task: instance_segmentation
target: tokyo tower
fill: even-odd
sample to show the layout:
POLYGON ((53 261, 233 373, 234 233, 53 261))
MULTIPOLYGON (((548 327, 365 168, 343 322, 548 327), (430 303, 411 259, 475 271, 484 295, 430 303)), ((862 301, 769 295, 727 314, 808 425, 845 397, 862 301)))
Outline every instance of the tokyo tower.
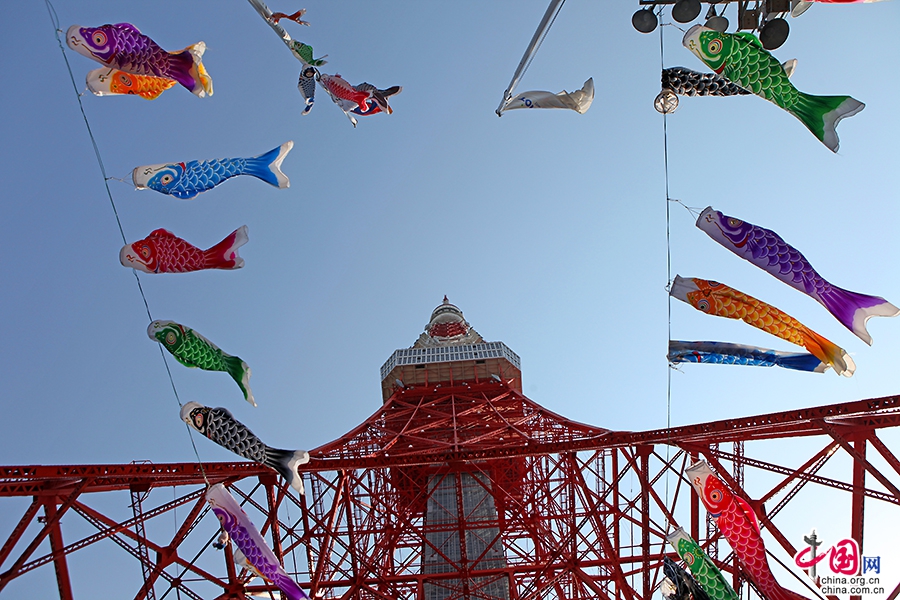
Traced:
MULTIPOLYGON (((665 537, 680 525, 701 544, 742 598, 761 597, 706 513, 683 471, 703 458, 721 481, 755 511, 777 579, 809 599, 820 595, 815 580, 792 565, 794 555, 805 548, 803 537, 785 533, 791 517, 813 495, 833 503, 832 518, 865 549, 866 509, 900 517, 900 462, 884 440, 886 430, 900 426, 900 397, 892 396, 641 432, 617 431, 571 421, 523 396, 520 357, 502 342, 486 342, 445 297, 412 347, 396 350, 381 367, 382 405, 347 434, 310 451, 311 460, 303 467, 306 495, 298 495, 269 469, 254 463, 84 465, 0 467, 0 497, 26 507, 0 549, 0 593, 54 570, 60 598, 97 597, 97 590, 83 589, 74 573, 99 552, 120 552, 130 560, 118 576, 133 577, 132 597, 213 599, 280 598, 279 591, 237 559, 231 544, 219 544, 219 526, 204 502, 205 483, 225 483, 253 520, 286 569, 312 598, 355 600, 614 600, 659 598, 665 556, 679 561, 665 537), (791 452, 776 451, 789 443, 791 452)), ((881 573, 879 598, 896 599, 900 593, 900 569, 881 573)))

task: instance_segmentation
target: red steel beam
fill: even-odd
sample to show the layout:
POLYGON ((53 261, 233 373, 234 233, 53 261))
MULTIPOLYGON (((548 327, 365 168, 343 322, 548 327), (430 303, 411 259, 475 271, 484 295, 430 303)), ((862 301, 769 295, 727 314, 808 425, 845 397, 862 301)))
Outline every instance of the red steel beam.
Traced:
MULTIPOLYGON (((506 457, 535 456, 648 444, 691 444, 714 438, 719 442, 823 434, 821 420, 827 418, 830 425, 866 426, 872 429, 900 426, 900 396, 886 397, 768 414, 644 432, 609 431, 596 435, 559 442, 530 441, 526 446, 500 442, 497 447, 482 450, 405 454, 399 451, 352 457, 313 456, 301 469, 306 472, 425 465, 440 462, 462 462, 506 457)), ((131 484, 146 484, 155 487, 204 484, 204 471, 210 484, 272 473, 267 468, 256 463, 237 463, 204 463, 97 465, 40 465, 0 467, 0 496, 24 496, 59 495, 88 478, 90 482, 84 493, 128 489, 131 484)))
MULTIPOLYGON (((118 535, 107 536, 111 540, 149 569, 152 569, 153 564, 148 555, 142 552, 136 547, 130 545, 118 535)), ((172 587, 183 593, 194 600, 204 600, 189 589, 183 586, 180 581, 176 582, 174 577, 163 571, 163 574, 172 587)), ((104 531, 106 529, 104 524, 82 510, 77 502, 71 508, 100 531, 104 531)), ((136 599, 139 600, 147 596, 146 589, 142 583, 136 599)), ((63 552, 71 554, 64 549, 63 552)))
POLYGON ((18 576, 22 566, 51 531, 53 526, 58 524, 60 518, 71 506, 76 500, 87 483, 87 479, 80 485, 75 487, 59 508, 50 515, 46 516, 44 527, 40 530, 32 541, 8 570, 0 574, 0 592, 13 579, 18 576))
MULTIPOLYGON (((390 447, 377 452, 366 451, 352 457, 344 446, 339 452, 339 442, 352 445, 352 441, 363 432, 375 436, 368 422, 339 439, 310 452, 312 459, 304 467, 304 471, 329 471, 397 466, 425 465, 440 462, 460 462, 508 457, 533 456, 647 444, 672 444, 703 443, 713 439, 718 443, 819 435, 823 433, 819 421, 827 418, 829 423, 874 429, 900 426, 900 395, 882 398, 872 399, 710 422, 701 424, 639 432, 623 432, 605 431, 591 435, 572 436, 562 441, 529 440, 527 444, 496 443, 491 447, 453 451, 437 449, 441 444, 422 452, 422 448, 404 449, 393 436, 390 447)), ((562 425, 582 428, 589 427, 560 418, 562 425)), ((368 442, 377 445, 374 438, 368 442)), ((531 402, 522 396, 524 402, 531 402)))
POLYGON ((56 499, 46 498, 44 502, 45 513, 50 531, 49 536, 52 551, 54 555, 54 563, 57 579, 57 583, 60 596, 60 600, 73 600, 73 595, 66 557, 66 554, 60 551, 64 546, 59 520, 56 516, 57 510, 57 503, 56 499))
POLYGON ((866 452, 866 439, 858 436, 853 442, 854 456, 852 477, 853 481, 853 488, 851 504, 851 537, 859 543, 860 554, 863 552, 864 532, 864 518, 865 496, 862 492, 865 488, 865 482, 867 467, 865 458, 866 452))
POLYGON ((25 512, 19 522, 13 530, 2 548, 0 548, 0 567, 1 567, 15 546, 19 541, 27 528, 35 517, 42 503, 38 499, 34 499, 29 507, 25 512))
MULTIPOLYGON (((649 575, 650 533, 650 503, 649 499, 650 481, 648 476, 649 468, 649 457, 652 452, 653 446, 639 446, 637 451, 640 462, 640 468, 636 469, 641 486, 640 499, 641 525, 641 540, 642 570, 649 575)), ((651 598, 651 581, 649 576, 644 576, 643 581, 643 599, 651 598)))
MULTIPOLYGON (((112 520, 107 517, 101 520, 95 516, 100 514, 76 501, 72 508, 79 513, 107 526, 107 528, 76 542, 71 543, 60 551, 69 554, 104 539, 131 529, 134 524, 134 518, 121 523, 112 520)), ((146 519, 168 511, 188 501, 198 498, 203 494, 203 490, 199 490, 144 514, 146 519)), ((49 563, 54 559, 55 554, 51 553, 22 565, 19 570, 19 575, 49 563)))
POLYGON ((887 448, 874 431, 870 431, 868 437, 868 441, 872 444, 885 460, 894 470, 900 476, 900 460, 887 448))
MULTIPOLYGON (((900 490, 875 467, 865 458, 865 431, 851 431, 850 433, 854 440, 853 444, 847 441, 838 429, 830 424, 822 422, 822 428, 836 441, 841 445, 854 460, 854 464, 858 463, 860 467, 871 474, 895 496, 900 502, 900 490), (862 447, 862 454, 857 450, 862 447)), ((855 482, 853 490, 857 489, 855 482)))
POLYGON ((83 493, 129 490, 132 485, 147 485, 151 488, 187 485, 205 485, 204 473, 211 484, 235 480, 240 478, 271 473, 268 468, 254 462, 225 462, 219 463, 132 464, 82 465, 46 465, 0 466, 0 497, 23 496, 62 496, 81 484, 83 493))
MULTIPOLYGON (((865 495, 864 495, 866 471, 872 471, 878 480, 889 484, 883 476, 869 464, 865 457, 866 453, 866 439, 861 435, 854 435, 852 447, 847 449, 853 457, 852 477, 853 481, 853 491, 851 497, 851 536, 859 545, 860 556, 863 556, 865 495)), ((860 595, 851 595, 849 600, 862 600, 860 595)), ((897 487, 887 486, 895 495, 900 496, 897 492, 897 487)), ((832 434, 843 446, 848 443, 832 434)))
MULTIPOLYGON (((814 474, 822 465, 815 465, 811 472, 807 469, 828 449, 839 445, 837 441, 832 441, 825 449, 812 457, 803 465, 795 469, 788 468, 761 460, 743 457, 744 465, 777 473, 784 474, 790 476, 782 482, 782 487, 786 486, 789 482, 795 478, 804 482, 814 483, 848 492, 853 490, 853 484, 814 474)), ((900 504, 900 500, 895 495, 870 488, 863 490, 865 496, 894 504, 900 504)), ((728 453, 713 450, 712 453, 720 458, 731 459, 732 455, 728 453)), ((776 487, 759 500, 764 501, 782 489, 781 487, 776 487)))

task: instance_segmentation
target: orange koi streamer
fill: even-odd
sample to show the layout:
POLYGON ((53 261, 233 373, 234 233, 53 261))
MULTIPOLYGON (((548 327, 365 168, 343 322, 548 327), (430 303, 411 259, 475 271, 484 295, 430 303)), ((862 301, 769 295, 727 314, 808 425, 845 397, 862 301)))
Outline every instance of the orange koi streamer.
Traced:
POLYGON ((753 297, 718 282, 694 278, 682 278, 677 275, 670 291, 670 295, 691 305, 702 312, 713 315, 741 320, 748 324, 805 348, 818 359, 834 368, 835 372, 847 377, 852 376, 856 368, 854 362, 843 349, 780 310, 753 297))
POLYGON ((101 68, 88 72, 86 79, 86 84, 89 90, 97 96, 116 95, 136 95, 149 100, 155 99, 165 91, 176 84, 175 80, 170 78, 127 73, 114 68, 101 68))

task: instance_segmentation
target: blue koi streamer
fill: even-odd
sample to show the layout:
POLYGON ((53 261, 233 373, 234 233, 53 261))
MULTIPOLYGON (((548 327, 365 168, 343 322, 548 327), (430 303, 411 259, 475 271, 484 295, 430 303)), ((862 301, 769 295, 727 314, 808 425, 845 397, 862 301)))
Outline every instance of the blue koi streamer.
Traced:
POLYGON ((695 363, 729 364, 755 366, 777 366, 794 370, 819 373, 823 372, 830 367, 811 354, 785 352, 732 343, 703 341, 686 341, 670 340, 667 359, 672 363, 690 362, 695 363))

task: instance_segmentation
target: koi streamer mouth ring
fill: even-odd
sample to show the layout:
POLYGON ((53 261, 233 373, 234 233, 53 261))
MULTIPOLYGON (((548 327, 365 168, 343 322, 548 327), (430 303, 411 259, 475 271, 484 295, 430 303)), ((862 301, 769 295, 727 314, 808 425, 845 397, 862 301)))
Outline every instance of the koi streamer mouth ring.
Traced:
POLYGON ((90 47, 83 43, 81 39, 77 36, 73 34, 74 35, 69 36, 68 42, 69 46, 74 50, 76 46, 84 48, 90 55, 94 57, 98 57, 98 54, 91 49, 90 47))

